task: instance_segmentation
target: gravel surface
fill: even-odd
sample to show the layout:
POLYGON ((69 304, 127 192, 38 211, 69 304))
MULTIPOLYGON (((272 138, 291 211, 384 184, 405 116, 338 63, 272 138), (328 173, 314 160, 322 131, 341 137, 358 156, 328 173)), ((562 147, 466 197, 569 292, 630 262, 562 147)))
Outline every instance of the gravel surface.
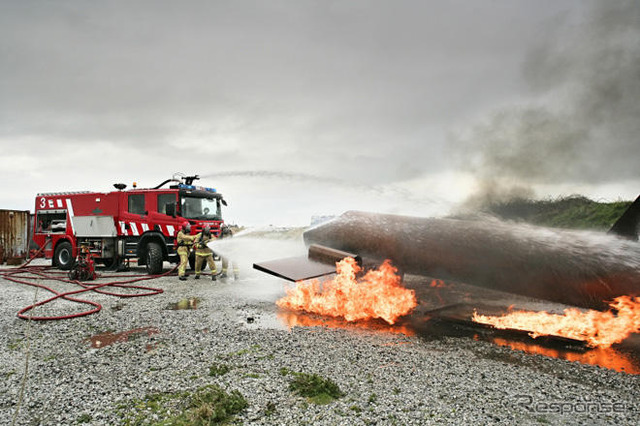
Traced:
MULTIPOLYGON (((283 294, 281 281, 243 269, 242 280, 223 283, 204 279, 181 282, 175 277, 165 277, 142 284, 163 289, 163 294, 147 297, 119 298, 94 293, 86 297, 103 305, 101 313, 64 321, 29 322, 16 318, 16 312, 34 301, 35 288, 0 280, 0 376, 0 424, 11 424, 19 407, 15 425, 95 424, 100 425, 122 424, 123 407, 135 406, 135 399, 162 392, 192 391, 209 384, 217 384, 228 391, 238 390, 250 404, 233 422, 249 424, 400 424, 604 424, 639 424, 640 377, 538 355, 531 355, 469 338, 409 336, 399 332, 374 330, 353 325, 341 328, 297 326, 289 329, 279 317, 274 301, 283 294), (317 405, 289 391, 290 376, 286 371, 316 373, 336 382, 345 395, 331 404, 317 405), (92 348, 90 337, 107 332, 124 332, 138 329, 127 340, 92 348), (184 298, 198 298, 197 310, 173 310, 167 308, 184 298), (225 375, 209 376, 209 366, 222 363, 231 368, 225 375), (28 354, 28 370, 22 403, 18 407, 28 354)), ((58 302, 36 310, 37 314, 65 314, 79 309, 77 304, 58 302)), ((38 290, 38 301, 49 296, 38 290)))

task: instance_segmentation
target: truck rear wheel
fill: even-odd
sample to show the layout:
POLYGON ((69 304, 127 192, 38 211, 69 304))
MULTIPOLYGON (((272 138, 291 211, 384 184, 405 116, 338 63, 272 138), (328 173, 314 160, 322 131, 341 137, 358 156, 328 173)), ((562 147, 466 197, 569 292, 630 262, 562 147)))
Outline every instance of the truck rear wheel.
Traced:
POLYGON ((115 261, 115 259, 113 258, 105 258, 101 260, 101 262, 106 268, 110 268, 114 265, 115 261))
POLYGON ((161 273, 163 268, 163 259, 162 250, 159 244, 155 242, 149 242, 147 245, 147 251, 146 268, 148 273, 152 275, 156 275, 161 273))
POLYGON ((74 259, 72 253, 72 245, 68 241, 64 241, 59 244, 56 247, 54 254, 53 262, 55 266, 62 270, 67 270, 71 269, 74 263, 74 259))

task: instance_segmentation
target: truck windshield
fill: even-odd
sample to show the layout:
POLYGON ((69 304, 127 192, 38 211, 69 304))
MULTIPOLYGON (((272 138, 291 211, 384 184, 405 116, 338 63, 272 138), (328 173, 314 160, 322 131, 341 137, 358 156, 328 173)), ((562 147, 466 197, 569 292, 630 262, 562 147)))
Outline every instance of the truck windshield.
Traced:
POLYGON ((181 211, 182 217, 189 219, 210 220, 221 220, 221 209, 219 201, 215 199, 200 198, 185 196, 181 197, 181 211))

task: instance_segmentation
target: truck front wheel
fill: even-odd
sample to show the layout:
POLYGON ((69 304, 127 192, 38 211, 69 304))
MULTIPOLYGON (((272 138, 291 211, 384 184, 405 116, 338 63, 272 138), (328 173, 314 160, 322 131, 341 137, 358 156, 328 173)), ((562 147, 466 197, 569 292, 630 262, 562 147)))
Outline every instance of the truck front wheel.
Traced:
POLYGON ((147 272, 151 275, 156 275, 161 273, 163 268, 163 258, 161 246, 155 242, 149 242, 147 246, 147 253, 146 266, 147 272))
POLYGON ((70 270, 74 263, 74 259, 72 253, 72 245, 68 241, 64 241, 57 245, 55 250, 54 255, 53 261, 55 266, 62 270, 70 270))

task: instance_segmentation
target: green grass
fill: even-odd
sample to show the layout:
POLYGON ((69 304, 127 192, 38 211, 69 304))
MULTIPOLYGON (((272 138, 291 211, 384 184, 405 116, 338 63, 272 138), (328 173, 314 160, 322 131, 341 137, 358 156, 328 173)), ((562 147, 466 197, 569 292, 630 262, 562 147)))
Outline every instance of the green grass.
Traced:
POLYGON ((181 426, 194 425, 207 425, 223 423, 246 408, 249 404, 246 400, 237 390, 227 393, 216 385, 210 385, 200 390, 192 397, 187 408, 183 413, 171 420, 171 425, 181 426))
POLYGON ((92 421, 92 416, 88 414, 85 413, 85 414, 80 415, 77 420, 78 425, 79 424, 88 423, 92 421))
POLYGON ((233 352, 231 352, 216 356, 220 359, 227 360, 231 360, 232 358, 241 357, 248 354, 256 353, 262 349, 260 345, 252 345, 251 347, 243 349, 233 352))
POLYGON ((8 342, 7 346, 9 350, 13 351, 21 349, 21 348, 23 345, 24 340, 21 338, 17 339, 13 339, 8 342))
POLYGON ((631 201, 623 201, 604 203, 597 202, 582 196, 572 196, 553 199, 542 200, 516 199, 505 202, 485 206, 483 210, 503 219, 522 221, 537 225, 564 228, 601 230, 606 231, 617 221, 631 204, 631 201))
POLYGON ((273 415, 277 413, 277 408, 275 403, 271 401, 267 403, 265 408, 264 411, 264 415, 268 417, 273 415))
POLYGON ((150 422, 149 418, 156 415, 162 420, 168 418, 172 415, 177 415, 180 411, 179 407, 179 402, 189 397, 189 392, 179 392, 177 393, 160 393, 148 395, 141 399, 134 399, 126 403, 119 404, 117 407, 118 414, 122 419, 123 424, 127 426, 149 424, 150 422))
POLYGON ((283 367, 279 369, 279 371, 280 375, 285 376, 292 373, 292 371, 285 367, 283 367))
POLYGON ((149 395, 141 399, 135 399, 127 403, 118 405, 117 410, 122 419, 122 424, 133 426, 150 424, 167 426, 206 425, 220 424, 229 420, 248 406, 248 402, 238 391, 234 390, 228 393, 216 385, 209 385, 200 388, 193 392, 162 393, 149 395))
POLYGON ((231 370, 231 367, 226 364, 217 363, 213 363, 209 368, 209 376, 221 376, 227 373, 231 370))
POLYGON ((316 374, 300 373, 293 373, 293 378, 290 383, 290 390, 297 394, 308 398, 313 403, 322 405, 327 404, 345 395, 340 389, 336 383, 329 379, 320 376, 316 374))

